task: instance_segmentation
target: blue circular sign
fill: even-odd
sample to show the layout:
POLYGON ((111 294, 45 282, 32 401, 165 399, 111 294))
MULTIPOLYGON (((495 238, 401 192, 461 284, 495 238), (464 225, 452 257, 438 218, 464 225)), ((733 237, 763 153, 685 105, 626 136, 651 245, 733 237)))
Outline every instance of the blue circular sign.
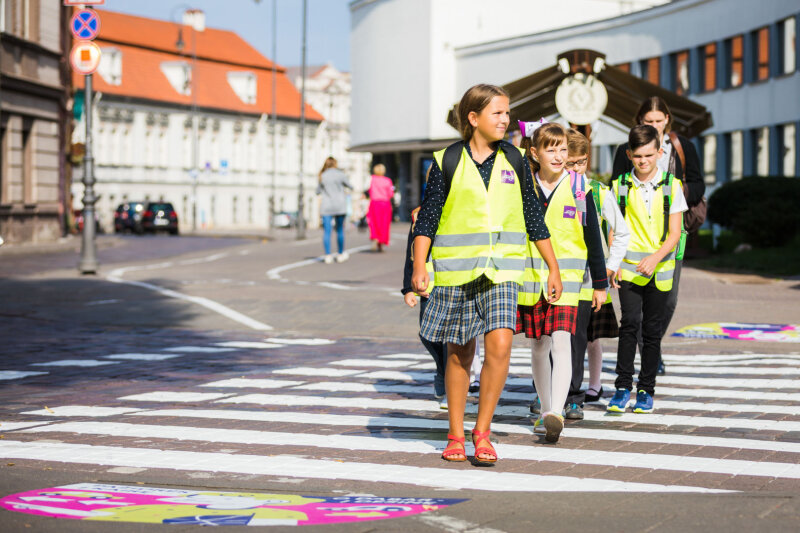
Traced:
POLYGON ((92 40, 98 36, 100 25, 99 17, 95 11, 88 9, 83 9, 76 12, 73 16, 71 20, 70 28, 73 34, 77 39, 84 40, 92 40))

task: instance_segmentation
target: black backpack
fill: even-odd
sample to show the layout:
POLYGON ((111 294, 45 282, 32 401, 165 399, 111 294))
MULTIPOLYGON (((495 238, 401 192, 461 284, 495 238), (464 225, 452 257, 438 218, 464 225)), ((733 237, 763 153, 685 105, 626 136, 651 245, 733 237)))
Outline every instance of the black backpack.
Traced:
MULTIPOLYGON (((462 152, 464 145, 464 141, 457 141, 446 148, 442 160, 442 170, 447 189, 449 191, 453 176, 460 161, 462 152)), ((506 141, 499 141, 499 149, 502 150, 506 158, 514 170, 524 191, 526 185, 524 166, 527 162, 524 159, 518 148, 506 141)))

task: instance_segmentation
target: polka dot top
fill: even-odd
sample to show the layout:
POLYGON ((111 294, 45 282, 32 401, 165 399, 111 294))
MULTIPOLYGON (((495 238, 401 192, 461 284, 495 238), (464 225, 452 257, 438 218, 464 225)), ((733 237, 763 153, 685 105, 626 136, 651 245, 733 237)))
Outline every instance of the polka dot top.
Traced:
MULTIPOLYGON (((449 193, 449 183, 445 183, 443 173, 434 159, 425 191, 425 197, 414 228, 414 237, 422 235, 433 239, 437 231, 443 208, 449 193)), ((532 175, 529 166, 525 160, 525 176, 521 182, 523 213, 527 232, 531 241, 547 239, 550 235, 545 223, 541 205, 536 197, 532 175)), ((498 150, 496 150, 480 164, 473 160, 469 144, 465 143, 466 150, 479 172, 487 189, 498 150)))

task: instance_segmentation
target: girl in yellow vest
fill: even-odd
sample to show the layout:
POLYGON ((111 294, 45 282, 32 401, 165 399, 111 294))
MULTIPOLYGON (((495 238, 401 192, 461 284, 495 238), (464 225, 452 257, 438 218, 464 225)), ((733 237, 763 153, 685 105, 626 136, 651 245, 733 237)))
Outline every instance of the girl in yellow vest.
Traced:
POLYGON ((523 288, 520 292, 516 332, 532 338, 532 370, 535 386, 541 406, 541 415, 534 425, 535 431, 545 427, 547 441, 556 443, 563 429, 564 419, 561 413, 568 395, 572 376, 571 337, 576 331, 579 298, 582 280, 588 262, 593 282, 592 308, 599 310, 606 298, 607 279, 603 248, 592 192, 584 175, 566 171, 565 167, 568 155, 567 132, 560 124, 546 123, 536 128, 536 123, 521 123, 527 132, 522 142, 529 156, 529 161, 535 176, 539 202, 545 213, 545 221, 551 233, 552 244, 560 270, 563 286, 562 297, 556 302, 549 302, 540 285, 546 271, 536 248, 529 248, 529 268, 526 269, 523 288))
POLYGON ((548 292, 555 301, 561 294, 560 276, 540 207, 536 200, 531 176, 520 150, 503 141, 509 124, 509 96, 502 88, 490 85, 476 85, 465 93, 458 107, 458 122, 463 140, 435 154, 425 197, 414 228, 412 288, 422 295, 427 295, 429 275, 425 264, 431 244, 435 283, 422 319, 420 335, 434 342, 446 342, 448 348, 445 381, 449 410, 449 434, 442 458, 449 461, 466 461, 463 420, 476 337, 484 334, 484 362, 481 373, 478 415, 472 434, 475 462, 479 464, 495 463, 498 456, 490 441, 490 424, 508 373, 511 346, 515 327, 518 289, 521 285, 529 238, 552 270, 547 278, 548 292))
POLYGON ((606 409, 610 412, 624 412, 630 400, 638 331, 641 326, 643 342, 634 413, 652 413, 658 363, 661 357, 662 323, 669 293, 672 287, 675 264, 675 249, 681 237, 682 227, 682 213, 688 209, 679 180, 658 168, 657 163, 661 153, 658 131, 651 125, 637 125, 630 131, 627 155, 633 163, 634 171, 621 176, 613 182, 612 191, 617 199, 631 233, 631 239, 617 275, 621 279, 619 292, 621 313, 615 384, 616 392, 606 409))

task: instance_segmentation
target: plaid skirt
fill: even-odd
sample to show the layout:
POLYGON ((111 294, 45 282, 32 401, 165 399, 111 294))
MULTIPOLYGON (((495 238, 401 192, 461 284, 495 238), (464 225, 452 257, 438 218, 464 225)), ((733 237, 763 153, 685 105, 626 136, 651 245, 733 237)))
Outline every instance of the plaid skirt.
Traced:
POLYGON ((513 282, 506 282, 495 284, 484 275, 462 286, 435 286, 432 290, 420 324, 420 336, 434 342, 447 342, 462 345, 474 338, 493 330, 502 328, 515 329, 516 321, 517 296, 519 285, 513 282))
POLYGON ((574 336, 577 325, 578 306, 554 305, 547 302, 542 295, 537 303, 533 306, 518 306, 515 333, 525 333, 525 337, 537 339, 544 335, 551 335, 556 331, 567 331, 574 336))
POLYGON ((602 338, 615 338, 619 336, 619 330, 617 318, 612 303, 607 303, 602 305, 598 312, 592 312, 591 319, 587 331, 587 338, 589 342, 602 338))

